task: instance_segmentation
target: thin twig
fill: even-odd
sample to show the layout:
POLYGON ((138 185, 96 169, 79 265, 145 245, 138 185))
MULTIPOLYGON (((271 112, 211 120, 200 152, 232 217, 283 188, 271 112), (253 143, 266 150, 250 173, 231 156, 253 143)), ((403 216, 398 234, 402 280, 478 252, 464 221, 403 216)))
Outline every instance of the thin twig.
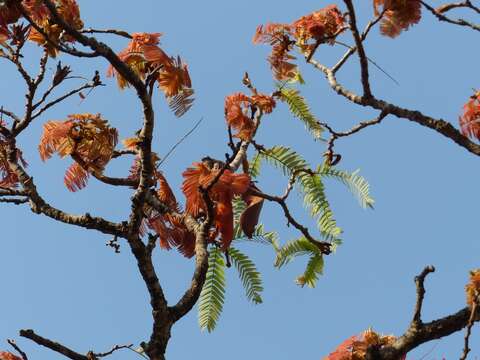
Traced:
POLYGON ((480 31, 480 25, 475 24, 467 21, 463 19, 452 19, 446 16, 442 13, 438 11, 434 8, 428 4, 423 1, 420 1, 422 5, 430 11, 438 20, 447 22, 452 24, 471 28, 472 29, 478 31, 480 31))
POLYGON ((166 154, 158 164, 158 167, 160 167, 173 152, 180 144, 188 138, 188 136, 192 134, 201 123, 203 121, 203 117, 202 116, 195 124, 183 137, 178 140, 166 154))
POLYGON ((125 38, 132 39, 132 34, 131 36, 128 32, 114 29, 105 29, 103 30, 99 29, 95 29, 90 28, 86 29, 80 30, 80 33, 88 33, 92 34, 95 33, 112 34, 120 36, 125 38))
POLYGON ((105 357, 110 355, 114 352, 121 349, 132 349, 130 348, 134 345, 133 344, 129 344, 127 345, 116 345, 112 347, 112 349, 106 352, 102 353, 94 353, 93 355, 98 358, 105 357))
POLYGON ((15 340, 11 339, 7 339, 8 344, 12 346, 21 356, 23 360, 28 360, 28 357, 25 352, 21 350, 19 346, 16 344, 15 340))
POLYGON ((471 312, 470 315, 466 329, 466 332, 464 338, 464 347, 463 352, 460 358, 460 360, 466 360, 467 356, 470 351, 469 342, 472 328, 475 322, 476 314, 479 304, 479 292, 475 291, 474 301, 471 308, 471 312))

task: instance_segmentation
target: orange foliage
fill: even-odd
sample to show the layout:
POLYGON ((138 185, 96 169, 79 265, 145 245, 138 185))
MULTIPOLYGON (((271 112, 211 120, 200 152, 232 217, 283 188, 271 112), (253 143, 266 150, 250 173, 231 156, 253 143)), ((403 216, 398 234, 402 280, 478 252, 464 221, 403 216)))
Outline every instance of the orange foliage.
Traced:
MULTIPOLYGON (((52 43, 59 43, 61 35, 62 37, 61 41, 75 42, 74 38, 73 38, 67 34, 62 34, 60 26, 51 23, 49 19, 50 13, 47 7, 41 2, 34 0, 24 0, 23 4, 32 19, 42 30, 48 37, 50 41, 47 41, 41 33, 32 27, 29 34, 28 39, 39 44, 47 49, 50 56, 55 57, 58 53, 58 51, 52 43)), ((84 24, 80 17, 80 11, 78 5, 75 0, 60 0, 56 2, 56 9, 58 13, 65 21, 67 23, 75 29, 78 30, 82 29, 84 24)))
POLYGON ((116 129, 110 127, 106 121, 101 118, 100 114, 95 115, 86 113, 69 115, 67 121, 49 121, 43 125, 43 133, 40 141, 39 148, 40 157, 44 161, 50 158, 55 152, 62 158, 69 155, 75 160, 78 165, 74 165, 67 170, 65 177, 65 184, 70 191, 75 191, 84 187, 87 181, 88 173, 98 172, 101 173, 111 158, 114 149, 117 143, 117 133, 116 129))
POLYGON ((17 356, 9 352, 4 351, 0 351, 0 360, 23 360, 18 356, 17 356))
MULTIPOLYGON (((19 180, 17 175, 10 167, 8 160, 7 143, 4 137, 0 134, 0 187, 9 188, 15 188, 18 184, 19 180)), ((22 156, 22 152, 17 148, 16 157, 24 167, 28 165, 22 156)), ((0 125, 5 126, 5 123, 0 119, 0 125)))
POLYGON ((9 6, 5 5, 0 6, 0 43, 5 41, 10 38, 11 34, 8 28, 8 24, 12 24, 17 22, 21 15, 17 7, 13 6, 9 6))
MULTIPOLYGON (((159 240, 161 248, 168 249, 175 247, 186 257, 191 257, 194 255, 195 245, 195 237, 193 233, 188 230, 180 219, 169 213, 165 214, 151 213, 148 219, 148 226, 152 229, 159 235, 159 240)), ((163 174, 159 172, 157 174, 158 185, 159 185, 157 192, 158 199, 161 201, 173 211, 180 212, 180 207, 172 191, 163 174)))
POLYGON ((472 271, 470 273, 470 278, 469 282, 466 286, 467 303, 469 306, 473 306, 473 305, 476 301, 478 302, 477 298, 480 293, 480 269, 476 269, 478 270, 472 271))
POLYGON ((421 18, 421 2, 418 0, 374 0, 374 6, 375 14, 379 15, 379 7, 383 6, 385 13, 380 25, 380 30, 382 34, 393 38, 399 35, 404 30, 408 30, 409 27, 419 22, 421 18))
MULTIPOLYGON (((125 49, 118 54, 118 57, 130 67, 141 79, 145 79, 146 75, 151 68, 164 65, 171 63, 171 59, 158 46, 161 33, 134 33, 131 40, 125 49)), ((117 81, 120 88, 125 88, 129 83, 110 65, 107 71, 107 76, 117 76, 117 81)))
MULTIPOLYGON (((228 248, 233 238, 233 214, 232 201, 234 195, 240 195, 244 193, 248 190, 250 183, 250 177, 246 174, 236 174, 231 171, 226 169, 212 186, 209 195, 214 205, 214 222, 216 231, 220 232, 222 247, 224 250, 228 248)), ((182 174, 184 178, 182 190, 186 197, 186 212, 196 217, 201 214, 207 212, 206 205, 203 200, 200 191, 200 187, 206 188, 214 181, 222 170, 220 164, 217 162, 204 161, 200 163, 194 163, 192 168, 189 168, 182 174)))
POLYGON ((294 43, 290 38, 292 30, 291 26, 287 24, 268 23, 264 26, 262 25, 258 26, 252 42, 255 44, 263 43, 272 45, 272 51, 268 58, 270 64, 275 78, 280 81, 290 80, 298 74, 298 70, 296 65, 291 63, 290 61, 296 58, 289 53, 294 43))
POLYGON ((254 105, 261 109, 265 113, 271 113, 276 104, 274 99, 270 96, 263 94, 256 94, 250 97, 242 93, 235 93, 225 98, 225 117, 228 125, 239 132, 233 135, 242 140, 247 141, 251 140, 255 128, 253 120, 248 115, 248 111, 250 106, 254 105))
MULTIPOLYGON (((192 106, 193 100, 192 96, 194 92, 192 86, 187 64, 183 63, 180 57, 174 58, 169 57, 159 46, 161 33, 134 33, 130 42, 125 49, 118 54, 119 58, 129 66, 132 70, 140 79, 145 80, 148 74, 155 74, 155 79, 167 98, 170 106, 177 116, 182 116, 192 106)), ((110 65, 107 71, 107 77, 116 76, 119 87, 122 89, 129 86, 128 82, 110 65)))
POLYGON ((345 21, 342 14, 336 5, 330 5, 320 10, 304 16, 290 24, 272 23, 267 23, 265 26, 261 25, 257 27, 253 40, 255 44, 265 43, 272 46, 272 51, 268 58, 270 64, 275 78, 280 81, 287 81, 295 78, 298 74, 298 69, 296 65, 290 62, 296 58, 289 53, 292 49, 295 43, 304 51, 313 46, 317 46, 320 43, 328 43, 333 44, 335 39, 345 28, 345 21), (308 44, 309 40, 314 40, 316 44, 308 44))
POLYGON ((191 88, 191 80, 188 71, 187 65, 182 63, 182 62, 179 56, 177 60, 173 61, 169 64, 164 67, 160 73, 158 78, 158 82, 159 86, 164 92, 166 97, 171 97, 175 96, 185 89, 191 88))
MULTIPOLYGON (((393 344, 397 338, 391 335, 380 335, 370 329, 359 335, 350 337, 338 346, 336 350, 323 359, 326 360, 364 360, 368 349, 370 346, 379 347, 393 344)), ((404 360, 406 357, 405 355, 400 359, 404 360)))
POLYGON ((292 24, 293 31, 293 35, 297 40, 300 45, 305 45, 311 39, 316 41, 332 43, 335 39, 335 37, 345 29, 345 22, 344 17, 336 5, 330 5, 320 10, 307 15, 303 16, 292 24))
POLYGON ((463 115, 459 117, 459 121, 462 134, 470 137, 480 139, 480 92, 476 92, 464 106, 464 111, 463 115))

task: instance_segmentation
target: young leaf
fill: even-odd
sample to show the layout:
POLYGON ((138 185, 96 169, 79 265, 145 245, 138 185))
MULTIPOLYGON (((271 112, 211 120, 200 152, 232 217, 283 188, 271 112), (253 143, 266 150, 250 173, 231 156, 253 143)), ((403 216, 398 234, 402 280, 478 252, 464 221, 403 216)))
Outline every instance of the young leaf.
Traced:
POLYGON ((225 264, 222 253, 218 248, 213 248, 210 252, 208 260, 209 265, 204 285, 200 295, 198 308, 199 324, 200 328, 209 332, 213 331, 217 323, 223 308, 225 296, 226 281, 225 276, 225 264))
POLYGON ((323 274, 323 256, 319 248, 303 237, 302 238, 289 242, 284 246, 278 249, 275 264, 276 267, 280 268, 290 262, 293 258, 299 256, 308 255, 311 257, 303 274, 297 277, 296 282, 299 285, 303 287, 305 284, 310 287, 315 287, 319 275, 323 274))
POLYGON ((323 131, 324 130, 315 117, 312 113, 305 99, 302 97, 297 89, 291 88, 282 87, 279 89, 280 93, 280 99, 287 103, 290 111, 293 115, 303 122, 306 128, 313 136, 315 140, 320 139, 323 131))
POLYGON ((242 253, 237 249, 231 247, 229 250, 229 254, 233 263, 238 271, 239 276, 241 280, 246 293, 247 298, 255 304, 259 304, 263 302, 261 297, 261 293, 263 290, 261 276, 251 259, 246 255, 242 253))
POLYGON ((369 183, 363 177, 358 174, 360 170, 357 170, 351 173, 328 166, 323 165, 318 167, 317 172, 320 176, 334 178, 340 181, 347 186, 350 190, 357 198, 360 204, 364 208, 373 208, 374 200, 370 195, 369 188, 369 183))

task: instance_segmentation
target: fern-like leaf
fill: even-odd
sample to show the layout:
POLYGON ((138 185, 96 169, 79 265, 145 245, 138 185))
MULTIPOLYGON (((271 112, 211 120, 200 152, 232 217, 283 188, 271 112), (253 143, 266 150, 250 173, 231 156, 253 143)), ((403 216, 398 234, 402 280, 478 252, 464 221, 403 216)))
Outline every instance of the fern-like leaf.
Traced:
POLYGON ((287 147, 279 146, 275 146, 270 149, 265 150, 260 153, 260 157, 266 162, 282 171, 284 175, 289 176, 293 173, 303 169, 308 169, 309 165, 300 155, 291 149, 287 147))
POLYGON ((337 225, 325 193, 324 185, 320 175, 314 174, 302 173, 299 177, 299 181, 301 185, 304 196, 304 204, 310 211, 312 217, 317 219, 317 226, 324 238, 331 241, 339 238, 342 232, 342 230, 337 225))
POLYGON ((184 88, 183 90, 174 96, 167 98, 168 105, 173 112, 174 112, 175 116, 180 117, 184 115, 192 106, 194 101, 193 94, 194 94, 194 90, 190 88, 184 88))
POLYGON ((298 90, 293 88, 279 87, 280 95, 280 99, 287 104, 290 111, 293 115, 303 122, 306 128, 313 136, 315 140, 320 139, 324 129, 312 113, 305 99, 300 94, 298 90))
POLYGON ((223 308, 225 296, 226 279, 225 276, 225 263, 221 251, 217 248, 212 248, 209 255, 208 261, 209 265, 204 285, 200 295, 198 308, 199 324, 200 328, 209 332, 213 331, 217 323, 223 308))
POLYGON ((300 185, 300 189, 304 196, 304 204, 311 211, 311 216, 317 219, 317 224, 320 231, 325 240, 337 240, 342 231, 337 225, 325 193, 324 186, 320 175, 309 171, 310 165, 297 153, 288 147, 276 146, 261 153, 265 161, 280 169, 285 175, 290 176, 295 173, 298 175, 298 182, 300 185))
POLYGON ((298 256, 309 255, 310 259, 304 272, 302 275, 298 276, 296 280, 297 284, 303 287, 305 284, 311 287, 315 287, 319 275, 323 274, 323 255, 318 247, 303 237, 296 240, 291 241, 277 251, 277 255, 275 263, 275 266, 279 268, 287 264, 294 258, 298 256))
POLYGON ((246 208, 246 204, 239 195, 233 199, 232 204, 234 216, 234 237, 233 241, 238 242, 242 241, 253 242, 272 245, 276 251, 279 247, 278 234, 273 231, 265 231, 263 224, 258 224, 255 229, 253 233, 251 238, 249 238, 244 234, 240 225, 240 217, 243 212, 246 208))
POLYGON ((261 157, 258 151, 249 163, 249 173, 251 177, 251 178, 255 179, 256 178, 260 175, 261 165, 261 157))
POLYGON ((261 275, 256 268, 252 260, 246 255, 241 252, 237 249, 231 247, 229 250, 229 254, 233 263, 237 270, 241 281, 245 290, 247 298, 251 301, 256 304, 262 303, 261 293, 263 290, 261 275))
POLYGON ((360 204, 364 208, 373 208, 374 203, 374 199, 370 196, 370 192, 369 183, 363 177, 359 175, 359 169, 351 173, 328 166, 322 165, 317 169, 317 173, 322 176, 334 178, 338 180, 347 186, 350 190, 357 198, 360 204))
POLYGON ((323 269, 324 265, 323 256, 320 254, 316 254, 311 256, 307 264, 304 274, 296 278, 296 283, 302 287, 306 285, 312 288, 314 288, 318 280, 318 276, 323 274, 323 269))

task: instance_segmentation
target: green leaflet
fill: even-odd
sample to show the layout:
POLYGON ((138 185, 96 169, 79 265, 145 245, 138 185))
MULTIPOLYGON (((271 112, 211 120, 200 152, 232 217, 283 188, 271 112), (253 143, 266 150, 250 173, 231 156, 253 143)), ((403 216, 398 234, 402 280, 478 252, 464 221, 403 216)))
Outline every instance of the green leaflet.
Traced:
POLYGON ((208 269, 205 282, 200 295, 198 308, 199 324, 200 328, 209 332, 213 331, 216 325, 222 311, 225 297, 226 280, 225 275, 225 264, 222 252, 217 248, 212 248, 210 251, 208 261, 208 269))
POLYGON ((263 290, 261 275, 256 268, 252 260, 246 255, 242 253, 237 249, 231 247, 229 250, 229 254, 233 263, 237 270, 241 281, 246 292, 246 295, 249 300, 256 304, 262 303, 261 293, 263 290))
POLYGON ((260 173, 261 167, 261 157, 259 153, 257 152, 249 163, 249 172, 250 176, 254 179, 258 177, 260 173))
POLYGON ((323 274, 323 256, 318 247, 316 246, 303 237, 289 242, 278 250, 275 262, 275 266, 279 268, 289 263, 294 258, 298 256, 308 255, 311 257, 303 274, 297 277, 296 281, 298 285, 302 286, 306 285, 313 288, 316 284, 319 275, 323 274))
POLYGON ((334 178, 344 183, 357 198, 360 204, 364 208, 373 208, 374 200, 370 195, 369 190, 369 185, 367 181, 363 177, 358 174, 360 170, 357 170, 352 173, 348 173, 344 171, 326 165, 322 165, 317 168, 317 173, 322 176, 334 178))
POLYGON ((238 196, 233 198, 232 206, 233 204, 234 222, 234 242, 246 241, 247 242, 251 241, 259 243, 268 244, 272 245, 276 250, 279 246, 278 241, 278 233, 271 231, 268 232, 264 230, 264 224, 259 224, 257 225, 251 239, 248 238, 244 235, 239 223, 239 220, 242 212, 245 210, 246 206, 245 202, 241 199, 242 198, 238 196))
POLYGON ((316 173, 308 173, 301 170, 310 170, 310 165, 297 153, 288 147, 276 146, 260 154, 264 160, 282 171, 287 177, 294 173, 298 173, 297 181, 300 186, 300 190, 304 197, 304 204, 310 211, 311 216, 317 219, 317 225, 322 236, 327 240, 333 241, 338 239, 342 231, 337 225, 325 193, 325 188, 322 181, 321 175, 316 173))
POLYGON ((278 86, 281 95, 280 99, 286 103, 291 113, 296 117, 303 122, 306 128, 313 136, 315 140, 321 139, 321 136, 324 130, 315 117, 312 113, 306 101, 300 94, 298 90, 294 88, 289 88, 278 86))

